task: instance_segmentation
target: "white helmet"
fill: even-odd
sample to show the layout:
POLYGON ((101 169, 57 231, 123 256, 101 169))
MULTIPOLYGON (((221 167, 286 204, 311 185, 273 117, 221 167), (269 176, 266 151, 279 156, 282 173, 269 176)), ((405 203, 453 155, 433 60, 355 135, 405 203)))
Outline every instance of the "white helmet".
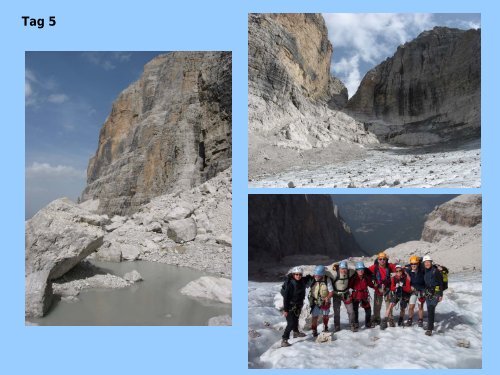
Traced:
POLYGON ((432 263, 432 259, 430 255, 425 255, 423 258, 423 262, 427 261, 431 261, 432 263))
POLYGON ((297 267, 293 267, 291 271, 292 274, 298 273, 299 274, 303 274, 303 268, 299 266, 295 266, 297 267))

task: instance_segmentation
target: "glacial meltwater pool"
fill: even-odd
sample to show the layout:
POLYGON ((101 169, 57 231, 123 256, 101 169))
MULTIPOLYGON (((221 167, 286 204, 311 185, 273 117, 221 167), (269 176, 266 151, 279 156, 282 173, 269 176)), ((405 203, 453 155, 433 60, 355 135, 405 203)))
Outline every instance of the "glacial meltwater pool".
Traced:
POLYGON ((141 274, 144 280, 126 288, 120 289, 101 289, 85 290, 80 293, 76 302, 55 301, 47 315, 43 318, 30 320, 35 324, 40 325, 149 325, 200 326, 207 325, 210 318, 220 315, 231 315, 231 305, 205 300, 200 300, 180 294, 180 290, 191 281, 210 274, 204 272, 160 263, 141 261, 116 263, 92 261, 93 264, 113 274, 120 276, 135 269, 141 274))

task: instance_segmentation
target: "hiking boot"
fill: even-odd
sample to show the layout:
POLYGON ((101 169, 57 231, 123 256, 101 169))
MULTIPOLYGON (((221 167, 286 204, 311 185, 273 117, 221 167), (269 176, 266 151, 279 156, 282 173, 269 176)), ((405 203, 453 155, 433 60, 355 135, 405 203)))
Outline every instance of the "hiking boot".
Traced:
POLYGON ((374 327, 370 321, 365 323, 365 328, 369 329, 374 328, 374 327))
POLYGON ((293 338, 297 338, 306 337, 306 334, 302 332, 298 331, 294 332, 293 333, 293 338))
POLYGON ((421 327, 422 329, 423 325, 423 319, 419 319, 418 322, 418 327, 421 327))
POLYGON ((425 333, 427 336, 432 336, 432 330, 426 330, 425 333))
POLYGON ((411 327, 412 325, 412 318, 410 318, 405 322, 405 326, 411 327))
POLYGON ((340 325, 335 325, 334 328, 334 332, 336 332, 340 331, 341 327, 340 329, 340 325))
POLYGON ((318 334, 317 330, 313 330, 312 333, 313 337, 317 337, 318 335, 318 334))
POLYGON ((380 325, 381 321, 381 319, 379 318, 375 318, 372 320, 372 324, 375 328, 376 325, 380 325))
POLYGON ((353 332, 357 332, 358 330, 358 329, 354 323, 352 324, 351 325, 351 331, 353 332))
POLYGON ((380 325, 380 329, 382 330, 385 330, 387 327, 388 320, 389 319, 385 318, 381 321, 380 325))
POLYGON ((324 328, 323 332, 329 332, 328 326, 324 326, 324 328))
POLYGON ((389 321, 389 326, 391 327, 395 327, 395 323, 393 318, 390 318, 389 321))
POLYGON ((287 341, 289 340, 283 339, 282 339, 281 343, 281 347, 288 347, 292 345, 287 341))
POLYGON ((400 326, 400 327, 404 325, 404 321, 403 317, 400 317, 398 320, 398 326, 400 326))

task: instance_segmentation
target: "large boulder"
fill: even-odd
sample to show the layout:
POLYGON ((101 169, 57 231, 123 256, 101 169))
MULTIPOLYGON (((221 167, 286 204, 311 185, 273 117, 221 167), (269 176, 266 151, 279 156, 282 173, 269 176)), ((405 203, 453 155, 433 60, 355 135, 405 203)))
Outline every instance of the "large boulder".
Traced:
POLYGON ((40 312, 46 312, 45 305, 50 299, 50 285, 44 286, 44 276, 48 285, 52 280, 62 276, 82 260, 100 247, 103 242, 104 232, 102 228, 109 220, 106 216, 95 215, 85 210, 65 197, 54 201, 40 211, 32 218, 26 222, 26 244, 25 263, 26 285, 26 316, 40 316, 40 312))
POLYGON ((187 219, 177 220, 170 223, 167 232, 168 237, 175 241, 175 242, 180 243, 191 241, 196 237, 197 231, 196 223, 193 218, 185 218, 187 219))
POLYGON ((34 272, 26 276, 25 283, 26 292, 25 297, 25 314, 27 318, 38 318, 44 316, 50 308, 53 296, 52 283, 48 280, 49 272, 48 270, 44 271, 34 272))
POLYGON ((208 299, 224 303, 231 303, 232 297, 231 280, 225 278, 221 278, 209 276, 204 276, 191 282, 181 289, 181 293, 192 297, 208 299))

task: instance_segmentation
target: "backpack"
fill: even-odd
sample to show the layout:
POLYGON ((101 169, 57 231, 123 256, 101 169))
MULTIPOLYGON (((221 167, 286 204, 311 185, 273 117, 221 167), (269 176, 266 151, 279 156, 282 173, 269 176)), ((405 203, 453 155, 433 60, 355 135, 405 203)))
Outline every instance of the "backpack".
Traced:
POLYGON ((439 266, 443 269, 440 271, 437 267, 437 269, 441 274, 443 282, 443 291, 447 289, 448 289, 448 274, 449 270, 445 267, 443 266, 439 266))
POLYGON ((291 280, 291 274, 288 274, 285 279, 281 287, 280 293, 284 298, 286 294, 288 289, 288 286, 291 280))

